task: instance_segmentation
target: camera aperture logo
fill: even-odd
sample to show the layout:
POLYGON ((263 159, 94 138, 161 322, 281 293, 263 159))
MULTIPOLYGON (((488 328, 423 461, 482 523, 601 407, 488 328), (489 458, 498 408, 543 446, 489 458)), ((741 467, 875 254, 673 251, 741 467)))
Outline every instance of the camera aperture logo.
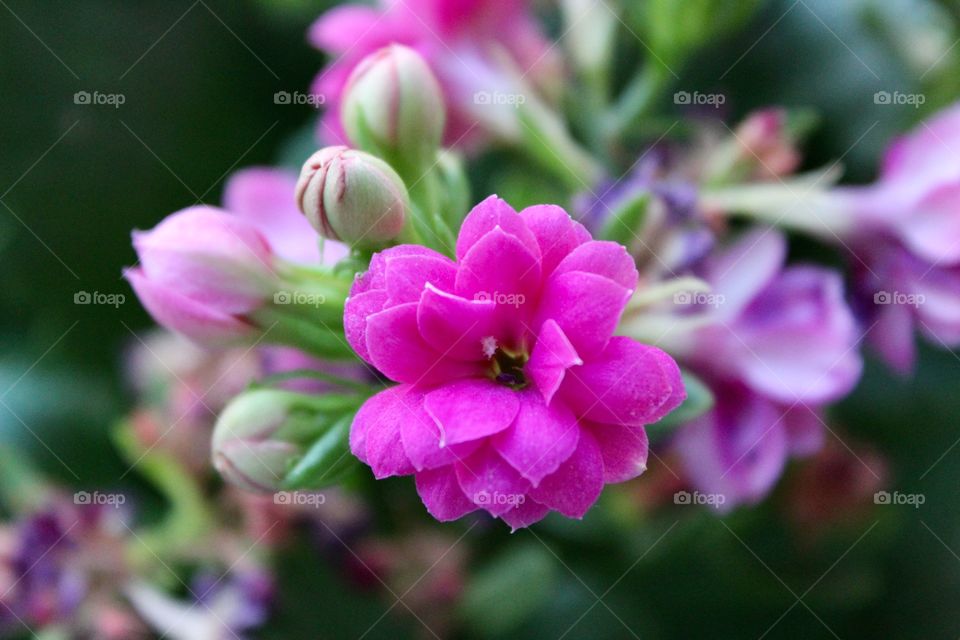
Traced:
POLYGON ((73 99, 74 104, 78 105, 111 106, 118 109, 126 102, 126 96, 121 93, 105 93, 98 91, 89 92, 87 91, 79 91, 74 94, 73 99))
POLYGON ((323 294, 291 290, 282 290, 274 293, 274 304, 279 305, 291 305, 321 307, 327 300, 323 294))
POLYGON ((274 95, 274 104, 279 105, 308 105, 313 108, 318 109, 324 105, 326 101, 325 95, 314 93, 305 93, 298 91, 291 92, 283 91, 277 91, 274 95))
POLYGON ((79 291, 74 293, 74 304, 81 305, 100 305, 113 306, 115 309, 124 304, 126 300, 126 295, 119 293, 104 293, 97 291, 91 292, 83 291, 79 291))
POLYGON ((926 103, 926 95, 919 93, 905 93, 898 91, 889 92, 887 91, 879 91, 874 94, 874 103, 878 105, 909 105, 918 108, 926 103))
POLYGON ((674 303, 678 305, 701 305, 712 306, 716 309, 725 303, 725 296, 721 294, 716 294, 700 292, 676 292, 673 297, 674 303))
POLYGON ((278 492, 274 494, 274 504, 280 505, 299 506, 307 506, 317 508, 324 504, 326 500, 326 496, 322 493, 318 493, 294 491, 292 492, 278 492))
POLYGON ((508 293, 480 291, 474 294, 474 300, 481 302, 492 302, 497 305, 504 305, 511 306, 518 308, 525 303, 526 299, 525 294, 513 293, 508 293))
POLYGON ((689 505, 708 506, 718 509, 726 502, 726 495, 719 493, 702 493, 698 491, 689 492, 687 491, 679 491, 674 494, 674 503, 678 505, 689 505))
POLYGON ((83 491, 79 491, 74 494, 73 499, 74 504, 79 505, 88 505, 111 506, 118 508, 126 502, 126 496, 121 493, 104 493, 97 491, 91 492, 83 491))

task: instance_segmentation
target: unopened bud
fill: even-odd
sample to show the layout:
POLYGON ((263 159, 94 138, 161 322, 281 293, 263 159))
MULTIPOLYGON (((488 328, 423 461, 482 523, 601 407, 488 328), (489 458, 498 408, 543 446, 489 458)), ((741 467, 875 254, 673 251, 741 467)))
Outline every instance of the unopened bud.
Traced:
MULTIPOLYGON (((320 441, 330 440, 326 436, 350 410, 349 403, 342 398, 331 395, 324 396, 308 395, 270 388, 249 390, 233 399, 219 416, 214 431, 212 446, 213 464, 226 480, 248 491, 267 492, 288 488, 287 476, 320 441)), ((346 441, 341 445, 335 441, 330 445, 342 448, 341 458, 348 458, 346 441)))
POLYGON ((351 141, 358 147, 387 159, 403 173, 406 166, 419 174, 431 164, 441 143, 446 117, 443 94, 438 81, 423 58, 411 48, 395 43, 369 55, 354 69, 347 82, 341 107, 341 120, 351 141))
POLYGON ((404 229, 408 215, 408 195, 403 180, 387 163, 369 154, 342 146, 323 148, 309 158, 302 168, 296 191, 296 198, 301 210, 315 229, 325 237, 355 246, 376 248, 398 237, 404 229))

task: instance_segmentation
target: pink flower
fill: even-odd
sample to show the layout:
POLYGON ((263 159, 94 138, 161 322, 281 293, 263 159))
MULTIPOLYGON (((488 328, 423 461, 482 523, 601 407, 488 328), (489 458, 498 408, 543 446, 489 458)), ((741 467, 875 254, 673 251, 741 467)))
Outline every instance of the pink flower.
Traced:
POLYGON ((467 0, 460 2, 436 0, 383 0, 378 7, 347 5, 329 10, 312 25, 308 38, 314 46, 329 53, 333 60, 314 82, 313 93, 323 95, 327 105, 321 137, 331 144, 341 143, 345 140, 340 122, 339 105, 347 77, 362 59, 381 48, 394 43, 410 46, 427 60, 442 86, 448 106, 447 143, 463 146, 484 137, 515 137, 519 132, 515 106, 493 100, 494 95, 518 93, 510 75, 515 72, 549 93, 559 79, 560 60, 558 54, 543 36, 525 1, 497 2, 493 0, 467 0), (510 63, 503 62, 505 53, 510 63), (482 100, 484 92, 490 100, 482 100))
POLYGON ((493 195, 472 209, 459 232, 455 261, 421 246, 401 245, 374 255, 368 272, 355 282, 346 306, 344 323, 348 340, 360 356, 398 384, 369 399, 354 418, 350 449, 380 477, 412 474, 428 511, 440 521, 454 520, 480 507, 516 528, 529 526, 553 510, 580 519, 597 499, 605 483, 628 480, 645 470, 647 439, 643 426, 658 420, 680 404, 686 395, 676 363, 661 350, 612 334, 639 278, 626 249, 616 243, 595 241, 559 207, 540 204, 517 213, 506 203, 493 195))
POLYGON ((336 242, 326 242, 321 256, 317 236, 296 206, 294 195, 297 176, 276 170, 258 168, 241 171, 231 177, 225 189, 224 202, 229 211, 209 206, 194 206, 172 214, 150 231, 133 233, 133 242, 140 264, 126 270, 125 274, 144 306, 159 324, 205 345, 224 345, 240 341, 258 333, 246 316, 262 306, 276 289, 276 263, 281 259, 313 264, 338 260, 347 253, 346 246, 336 242))

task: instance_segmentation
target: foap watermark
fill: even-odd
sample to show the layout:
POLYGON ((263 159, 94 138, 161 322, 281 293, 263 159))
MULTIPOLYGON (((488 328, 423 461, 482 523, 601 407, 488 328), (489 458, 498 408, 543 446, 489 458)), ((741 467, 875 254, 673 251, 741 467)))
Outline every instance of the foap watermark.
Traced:
POLYGON ((898 491, 889 492, 887 491, 879 491, 874 494, 874 504, 879 505, 907 505, 917 509, 924 504, 926 499, 924 494, 916 494, 902 493, 898 491))
POLYGON ((491 92, 487 91, 476 91, 473 96, 473 102, 477 105, 504 105, 518 107, 526 103, 526 98, 524 94, 518 93, 508 93, 496 91, 491 92))
POLYGON ((526 299, 524 294, 516 293, 507 293, 479 291, 474 296, 474 300, 482 302, 492 302, 497 305, 502 305, 513 306, 517 308, 524 304, 526 299))
POLYGON ((720 93, 702 93, 698 91, 691 92, 685 91, 679 91, 674 93, 674 104, 679 105, 689 105, 710 106, 714 108, 718 108, 726 102, 726 98, 724 94, 720 93))
POLYGON ((282 290, 274 293, 274 303, 278 305, 295 305, 320 307, 327 301, 323 294, 298 291, 294 290, 282 290))
POLYGON ((79 105, 111 106, 117 109, 126 102, 126 98, 125 94, 119 93, 106 93, 98 91, 91 92, 82 90, 75 93, 73 97, 74 104, 79 105))
POLYGON ((909 105, 918 108, 926 102, 926 96, 921 93, 906 93, 898 91, 891 92, 885 91, 879 91, 874 94, 874 103, 878 105, 909 105))
POLYGON ((687 491, 679 491, 674 494, 673 498, 676 505, 685 505, 708 506, 715 508, 720 508, 726 501, 726 495, 719 493, 702 493, 696 490, 691 493, 687 491))
POLYGON ((716 294, 700 292, 676 292, 673 297, 674 303, 678 305, 706 305, 715 307, 719 307, 725 303, 725 296, 721 294, 716 294))
POLYGON ((126 503, 126 496, 121 493, 105 493, 97 491, 90 492, 84 491, 79 491, 74 494, 73 499, 74 504, 79 505, 91 505, 112 506, 118 508, 126 503))
POLYGON ((316 109, 320 108, 326 102, 326 98, 324 94, 314 93, 306 93, 298 91, 291 92, 285 91, 276 91, 273 98, 274 104, 281 105, 308 105, 316 109))
POLYGON ((897 305, 918 307, 926 302, 926 297, 922 294, 913 294, 898 292, 879 291, 874 294, 874 303, 877 305, 897 305))
POLYGON ((121 293, 104 293, 97 291, 92 292, 84 291, 78 291, 74 293, 74 304, 81 305, 100 305, 113 306, 115 309, 124 304, 126 300, 126 296, 121 293))
POLYGON ((509 505, 518 506, 524 504, 526 497, 524 494, 503 493, 495 491, 491 493, 484 490, 474 494, 474 503, 480 506, 495 505, 509 505))
POLYGON ((296 491, 290 492, 283 491, 275 493, 273 497, 274 504, 281 505, 318 507, 325 504, 326 498, 323 493, 303 492, 296 491))

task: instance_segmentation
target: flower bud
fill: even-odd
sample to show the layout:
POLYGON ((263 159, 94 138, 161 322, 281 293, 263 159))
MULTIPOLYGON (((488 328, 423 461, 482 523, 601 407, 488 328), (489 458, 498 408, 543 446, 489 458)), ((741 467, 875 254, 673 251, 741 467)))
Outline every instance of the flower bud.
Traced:
POLYGON ((353 246, 378 247, 398 237, 405 228, 409 208, 407 191, 403 181, 388 164, 369 154, 342 146, 323 148, 311 156, 303 166, 296 190, 296 199, 302 211, 314 228, 325 237, 345 242, 353 246))
POLYGON ((127 269, 125 275, 146 308, 160 324, 202 343, 221 344, 235 342, 258 332, 245 316, 271 297, 276 287, 275 257, 267 241, 254 226, 221 210, 206 206, 194 206, 171 215, 150 231, 133 233, 133 243, 139 258, 139 266, 127 269))
MULTIPOLYGON (((369 55, 360 62, 347 80, 341 107, 341 120, 351 141, 360 148, 385 158, 398 168, 409 167, 418 174, 431 164, 440 145, 444 129, 446 114, 442 90, 436 78, 423 58, 411 48, 395 43, 369 55)), ((402 168, 401 173, 410 177, 402 168)))
POLYGON ((308 395, 270 388, 260 388, 243 393, 230 402, 218 418, 214 431, 212 445, 213 465, 227 481, 248 491, 267 492, 290 488, 300 488, 303 482, 314 480, 334 481, 339 461, 350 459, 347 455, 346 429, 342 436, 337 431, 345 418, 354 407, 348 398, 334 395, 308 395), (313 452, 321 446, 325 448, 326 468, 307 476, 297 470, 319 457, 313 452), (300 486, 291 486, 288 481, 290 472, 297 472, 300 486))

